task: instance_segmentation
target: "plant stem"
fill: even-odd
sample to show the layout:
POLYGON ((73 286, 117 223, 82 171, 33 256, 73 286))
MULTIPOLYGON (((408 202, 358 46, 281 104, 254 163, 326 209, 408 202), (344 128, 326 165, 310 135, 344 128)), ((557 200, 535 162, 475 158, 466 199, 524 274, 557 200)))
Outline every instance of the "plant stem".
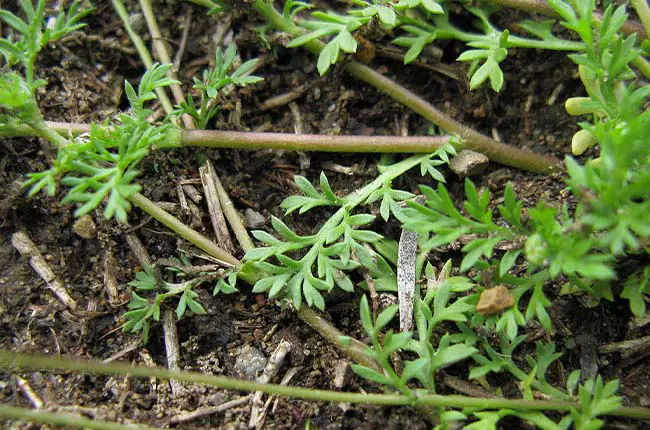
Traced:
POLYGON ((241 262, 227 252, 220 248, 210 239, 185 225, 176 218, 139 193, 134 193, 129 199, 129 201, 147 213, 180 236, 190 242, 217 259, 224 263, 224 265, 237 268, 241 266, 241 262))
POLYGON ((103 430, 160 430, 160 428, 134 424, 128 424, 128 425, 88 418, 82 416, 63 413, 61 412, 49 412, 41 410, 22 408, 4 404, 0 404, 0 417, 19 420, 51 425, 61 426, 65 428, 83 428, 103 430))
POLYGON ((630 2, 636 11, 638 16, 642 23, 646 33, 646 38, 650 38, 650 7, 647 2, 647 0, 630 0, 630 2))
MULTIPOLYGON (((111 0, 114 8, 122 20, 124 26, 142 61, 147 69, 151 68, 153 61, 149 52, 139 35, 134 31, 129 22, 129 14, 122 0, 111 0)), ((155 91, 167 115, 173 111, 173 106, 165 91, 161 88, 157 88, 155 91)))
POLYGON ((367 346, 361 342, 353 338, 347 337, 312 309, 306 306, 301 306, 300 310, 296 311, 297 315, 306 323, 310 326, 328 341, 342 350, 351 358, 361 365, 372 368, 380 372, 382 371, 381 367, 365 353, 367 346), (347 340, 342 340, 343 337, 347 340))
MULTIPOLYGON (((264 149, 276 149, 310 151, 337 152, 401 153, 431 153, 450 141, 447 136, 414 136, 410 137, 394 136, 341 136, 319 135, 299 135, 287 133, 266 133, 195 130, 179 130, 179 133, 170 133, 166 142, 156 146, 161 149, 195 146, 215 148, 264 149)), ((441 113, 423 100, 409 92, 405 97, 410 102, 414 102, 413 109, 425 116, 441 115, 446 124, 463 130, 459 135, 473 137, 473 140, 457 145, 457 149, 467 148, 482 152, 495 161, 534 172, 547 173, 559 168, 560 162, 557 158, 541 155, 500 144, 461 124, 441 113)), ((74 135, 90 131, 90 127, 85 124, 46 122, 48 127, 62 134, 70 133, 74 135)), ((381 79, 389 80, 372 71, 370 75, 376 80, 375 84, 390 92, 392 87, 381 79)), ((16 127, 10 134, 27 136, 35 134, 29 127, 16 127)), ((396 91, 395 97, 401 97, 404 92, 396 91)))
POLYGON ((556 158, 537 154, 497 142, 490 138, 464 125, 438 110, 420 97, 366 66, 356 62, 351 62, 346 65, 346 70, 355 77, 372 85, 389 96, 410 108, 421 116, 448 131, 459 135, 463 144, 462 148, 470 149, 482 153, 492 160, 506 165, 537 173, 550 173, 561 168, 556 158))
MULTIPOLYGON (((137 377, 169 379, 212 386, 237 391, 259 391, 271 394, 308 400, 381 405, 425 405, 461 408, 498 409, 509 409, 546 411, 550 410, 567 411, 573 408, 579 409, 579 405, 573 402, 534 400, 521 400, 474 398, 465 396, 420 394, 414 399, 400 394, 374 394, 352 393, 262 383, 194 372, 178 372, 165 369, 116 363, 103 363, 97 360, 76 360, 38 355, 31 355, 1 351, 0 356, 0 368, 7 370, 11 369, 32 370, 67 370, 107 375, 129 375, 137 377)), ((637 407, 621 407, 603 415, 650 419, 650 409, 637 407)))
MULTIPOLYGON (((345 65, 345 70, 356 78, 372 85, 392 98, 408 107, 423 117, 449 132, 458 134, 464 142, 463 148, 471 149, 484 154, 494 161, 510 166, 539 173, 550 173, 560 168, 556 158, 543 156, 499 143, 464 125, 445 114, 412 92, 366 66, 352 60, 345 65)), ((285 20, 283 16, 274 9, 270 3, 263 0, 256 0, 254 6, 262 16, 280 30, 296 35, 300 33, 300 29, 291 21, 285 20)), ((322 43, 312 40, 303 46, 311 52, 318 53, 322 48, 322 43)))

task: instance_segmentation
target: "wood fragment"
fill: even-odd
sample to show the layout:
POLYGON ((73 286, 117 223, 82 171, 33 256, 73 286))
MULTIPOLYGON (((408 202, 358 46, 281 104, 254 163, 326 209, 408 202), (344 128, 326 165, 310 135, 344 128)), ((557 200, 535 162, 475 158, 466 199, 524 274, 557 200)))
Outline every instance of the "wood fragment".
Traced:
POLYGON ((272 109, 283 106, 292 102, 293 102, 299 98, 309 89, 309 85, 302 85, 297 88, 289 92, 278 95, 267 99, 260 103, 258 106, 261 111, 271 110, 272 109))
POLYGON ((402 230, 400 237, 398 249, 397 280, 399 310, 400 330, 402 332, 410 331, 413 324, 413 306, 416 287, 416 281, 415 277, 418 240, 418 233, 406 230, 402 230))
POLYGON ((640 338, 611 343, 599 346, 598 350, 600 354, 604 354, 619 353, 623 354, 624 356, 628 356, 650 348, 650 336, 645 336, 640 338))
POLYGON ((234 254, 234 247, 226 223, 225 219, 218 197, 215 182, 213 176, 213 167, 208 159, 205 164, 199 169, 211 221, 219 246, 230 254, 234 254))
POLYGON ((180 184, 177 184, 177 194, 183 215, 185 220, 189 219, 190 215, 190 210, 183 188, 180 184))
POLYGON ((113 307, 118 305, 120 301, 119 296, 118 285, 119 285, 115 275, 115 270, 117 265, 110 249, 109 249, 104 253, 103 262, 103 282, 105 291, 108 298, 108 303, 113 307))
POLYGON ((242 220, 242 216, 240 215, 222 184, 214 168, 212 171, 212 178, 214 182, 219 203, 224 215, 228 222, 235 236, 241 247, 245 252, 255 248, 255 246, 250 238, 242 220))
POLYGON ((126 235, 127 243, 132 251, 136 257, 141 266, 152 265, 152 261, 143 245, 138 236, 134 233, 130 233, 126 235))
POLYGON ((32 388, 28 381, 23 378, 19 376, 16 376, 16 382, 18 387, 21 392, 30 402, 35 409, 42 409, 44 406, 44 402, 40 397, 32 388))
POLYGON ((29 258, 29 264, 34 270, 45 282, 48 287, 62 303, 72 311, 76 310, 78 304, 70 295, 63 284, 54 273, 50 266, 44 258, 36 246, 25 232, 19 231, 13 234, 11 241, 13 246, 23 255, 29 258))
POLYGON ((232 408, 246 404, 249 402, 252 395, 248 395, 214 406, 202 407, 190 412, 184 412, 171 418, 170 424, 175 424, 182 423, 225 411, 232 408))
MULTIPOLYGON (((181 181, 181 183, 184 193, 196 204, 200 204, 203 199, 203 197, 199 191, 190 183, 183 183, 186 181, 181 181)), ((200 184, 200 179, 199 182, 200 184)))
MULTIPOLYGON (((167 362, 168 369, 172 371, 181 371, 179 364, 180 351, 178 335, 176 323, 176 316, 173 310, 167 309, 163 313, 163 329, 167 362)), ((176 397, 181 394, 183 388, 181 382, 170 378, 169 383, 171 388, 172 396, 176 397)))
POLYGON ((445 385, 461 394, 477 398, 499 398, 495 395, 482 387, 476 385, 464 380, 448 374, 443 374, 443 382, 445 385))
MULTIPOLYGON (((270 382, 277 374, 282 366, 287 355, 293 348, 293 344, 283 339, 278 345, 270 357, 265 367, 263 372, 256 380, 257 382, 265 384, 270 382)), ((260 416, 261 410, 259 406, 261 402, 264 393, 260 392, 255 392, 251 399, 251 412, 249 422, 249 428, 257 427, 260 416)))
POLYGON ((102 363, 109 363, 113 361, 117 360, 125 356, 139 348, 142 343, 141 337, 128 344, 123 348, 119 351, 108 358, 102 361, 102 363))

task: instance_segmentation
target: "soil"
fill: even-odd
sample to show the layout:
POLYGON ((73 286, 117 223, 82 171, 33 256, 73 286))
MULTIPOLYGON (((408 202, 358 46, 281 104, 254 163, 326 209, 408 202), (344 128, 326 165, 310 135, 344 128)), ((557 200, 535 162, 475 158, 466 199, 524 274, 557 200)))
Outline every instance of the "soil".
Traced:
MULTIPOLYGON (((140 344, 138 334, 126 334, 120 329, 130 291, 127 284, 140 267, 125 238, 129 232, 138 236, 153 260, 180 256, 179 242, 167 229, 135 209, 129 213, 129 227, 105 221, 100 210, 91 214, 98 230, 95 239, 85 239, 74 233, 74 207, 40 194, 29 199, 20 185, 28 172, 44 170, 51 153, 43 143, 31 138, 1 138, 0 153, 0 232, 0 343, 3 350, 106 360, 122 352, 121 361, 167 366, 161 326, 154 324, 147 346, 140 344), (70 313, 10 243, 12 234, 25 231, 78 303, 78 312, 70 313), (117 301, 109 301, 105 288, 104 260, 112 254, 119 295, 117 301)), ((156 15, 172 52, 177 52, 189 8, 193 9, 189 36, 182 61, 181 79, 186 84, 215 58, 213 35, 223 31, 233 38, 243 59, 261 57, 262 66, 255 73, 265 78, 264 82, 234 91, 224 98, 224 108, 212 127, 218 129, 295 132, 296 116, 286 103, 265 111, 258 107, 268 99, 305 86, 293 109, 300 112, 303 133, 331 134, 395 135, 407 130, 410 135, 428 134, 432 125, 380 92, 345 75, 339 66, 319 78, 311 53, 281 47, 282 34, 268 33, 268 43, 261 40, 255 29, 260 23, 253 13, 238 12, 229 22, 186 3, 168 0, 155 2, 156 15)), ((464 77, 458 81, 378 56, 370 65, 469 126, 510 144, 563 158, 569 151, 576 120, 565 113, 562 101, 583 91, 573 63, 562 53, 513 49, 503 65, 506 83, 500 95, 487 88, 470 92, 464 77)), ((296 372, 291 385, 334 390, 335 364, 347 358, 289 311, 250 293, 250 287, 242 287, 242 294, 212 296, 211 285, 197 289, 208 315, 186 317, 177 323, 181 354, 181 369, 237 377, 242 371, 238 358, 244 346, 251 346, 267 358, 284 338, 294 346, 276 382, 292 367, 296 372)), ((210 159, 239 211, 252 209, 266 216, 282 216, 279 203, 297 190, 291 180, 298 173, 314 180, 325 168, 333 188, 345 194, 374 178, 378 156, 260 151, 185 149, 153 153, 141 166, 144 194, 155 201, 178 202, 177 183, 199 178, 198 169, 203 159, 210 159), (334 172, 332 166, 351 167, 352 175, 334 172)), ((27 372, 1 375, 0 394, 3 403, 32 407, 18 385, 20 375, 51 410, 70 411, 97 419, 190 429, 247 427, 250 411, 249 403, 173 426, 169 421, 178 414, 236 399, 241 394, 197 385, 188 385, 174 397, 167 381, 85 375, 74 373, 27 372)), ((38 64, 39 76, 48 80, 47 89, 38 96, 46 120, 97 123, 127 107, 122 91, 124 79, 135 82, 144 71, 110 2, 96 2, 101 5, 87 20, 86 29, 43 51, 38 64)), ((528 331, 554 343, 563 356, 549 371, 549 380, 560 388, 571 370, 594 364, 606 380, 619 377, 625 405, 649 405, 650 364, 643 355, 598 354, 598 346, 648 335, 648 328, 630 328, 631 314, 625 301, 590 303, 585 297, 559 296, 559 285, 551 285, 553 333, 542 333, 534 326, 528 331)), ((266 428, 304 428, 308 420, 312 428, 432 428, 432 424, 415 409, 320 403, 277 398, 266 420, 266 428)), ((484 174, 472 178, 479 188, 489 188, 498 199, 509 180, 528 208, 543 198, 552 205, 573 204, 560 175, 539 176, 492 163, 484 174)), ((344 333, 364 339, 358 316, 358 295, 330 302, 329 319, 344 333)), ((310 232, 327 217, 327 211, 312 211, 308 216, 288 218, 298 232, 310 232)), ((510 376, 488 377, 489 384, 513 397, 521 394, 510 376)), ((463 47, 458 43, 443 44, 443 59, 464 76, 465 69, 453 61, 463 47)), ((417 192, 418 183, 434 184, 414 172, 397 181, 394 187, 417 192)), ((467 369, 461 366, 446 369, 438 383, 442 394, 458 393, 445 382, 446 375, 466 378, 467 369)), ((352 376, 341 389, 348 391, 376 391, 380 388, 352 376)), ((457 200, 462 198, 464 180, 445 170, 449 189, 457 200)), ((202 206, 196 229, 214 238, 206 208, 202 206)), ((609 428, 642 428, 638 421, 608 420, 609 428)), ((460 254, 450 252, 430 256, 434 266, 460 254)), ((39 428, 25 423, 2 421, 3 428, 39 428)), ((142 35, 147 33, 141 16, 135 17, 142 35)), ((533 340, 523 350, 534 351, 533 340)), ((194 257, 193 264, 208 264, 194 257)))

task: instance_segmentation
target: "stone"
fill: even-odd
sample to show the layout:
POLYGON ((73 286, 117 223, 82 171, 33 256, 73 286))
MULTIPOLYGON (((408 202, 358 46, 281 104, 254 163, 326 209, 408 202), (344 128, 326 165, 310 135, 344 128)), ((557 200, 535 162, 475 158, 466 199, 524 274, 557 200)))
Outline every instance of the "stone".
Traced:
POLYGON ((74 224, 73 227, 74 232, 79 236, 85 239, 94 239, 97 234, 97 229, 92 217, 88 214, 81 216, 74 224))
POLYGON ((457 155, 450 160, 449 167, 453 172, 462 177, 477 175, 483 172, 489 163, 488 157, 483 154, 469 150, 461 150, 457 155))
POLYGON ((245 220, 248 227, 252 229, 262 228, 266 223, 266 218, 260 213, 249 208, 245 212, 245 220))
POLYGON ((267 359, 263 353, 256 348, 250 345, 246 345, 238 349, 236 361, 233 367, 236 378, 239 377, 249 380, 255 380, 264 369, 267 363, 267 359))

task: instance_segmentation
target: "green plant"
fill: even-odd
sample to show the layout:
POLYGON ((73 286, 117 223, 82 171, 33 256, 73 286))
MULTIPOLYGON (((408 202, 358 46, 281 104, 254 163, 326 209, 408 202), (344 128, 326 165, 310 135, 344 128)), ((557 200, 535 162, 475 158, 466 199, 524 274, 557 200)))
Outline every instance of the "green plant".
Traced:
MULTIPOLYGON (((476 88, 489 79, 493 89, 498 92, 503 87, 503 73, 499 65, 507 56, 507 49, 516 47, 574 51, 583 49, 584 44, 561 39, 553 35, 551 31, 553 20, 543 22, 525 21, 518 25, 537 39, 532 39, 510 35, 509 31, 498 30, 488 19, 495 9, 488 6, 478 7, 463 3, 465 10, 476 17, 479 32, 475 33, 464 31, 451 24, 447 2, 401 0, 397 4, 387 1, 376 1, 370 2, 358 0, 342 15, 338 13, 317 11, 312 13, 312 20, 296 20, 298 26, 307 32, 297 36, 287 46, 298 47, 315 40, 323 39, 327 40, 318 57, 318 71, 322 75, 339 60, 340 53, 356 53, 358 45, 352 33, 371 24, 376 16, 383 27, 401 33, 392 42, 397 45, 408 48, 404 58, 405 65, 412 62, 420 55, 426 46, 437 40, 446 40, 453 39, 465 42, 474 49, 465 52, 459 56, 458 61, 472 62, 469 70, 471 90, 476 88)), ((291 2, 287 2, 284 9, 291 8, 291 2)), ((293 20, 294 16, 284 16, 293 20)))
POLYGON ((236 55, 235 45, 230 45, 224 53, 221 49, 217 47, 215 65, 214 69, 204 71, 201 79, 194 77, 194 89, 200 92, 200 106, 197 111, 192 95, 188 95, 186 100, 181 103, 174 112, 174 115, 180 116, 188 113, 196 122, 196 128, 201 129, 207 128, 208 122, 219 112, 221 107, 218 98, 219 91, 230 84, 242 87, 262 81, 263 78, 256 76, 248 76, 249 72, 254 69, 259 59, 250 59, 231 72, 236 55))
POLYGON ((319 191, 303 176, 295 176, 295 183, 304 195, 287 197, 280 206, 289 214, 295 211, 303 213, 315 207, 328 206, 337 208, 330 218, 314 234, 299 236, 278 218, 272 217, 272 227, 282 240, 264 231, 252 231, 253 236, 265 245, 247 252, 244 259, 247 263, 243 269, 252 268, 267 275, 254 284, 253 292, 266 292, 270 298, 289 298, 298 310, 304 298, 309 306, 325 309, 325 301, 321 292, 332 290, 335 286, 351 293, 354 286, 347 272, 359 268, 368 271, 374 280, 376 290, 396 290, 395 275, 388 261, 396 263, 393 257, 396 253, 395 244, 384 240, 383 235, 361 228, 375 221, 375 215, 356 211, 361 205, 382 200, 381 215, 386 219, 390 213, 400 212, 397 202, 410 198, 412 194, 393 190, 390 184, 393 180, 412 168, 423 164, 422 172, 437 172, 434 166, 448 161, 448 153, 454 153, 453 146, 448 145, 432 154, 413 156, 391 165, 381 166, 379 176, 362 188, 342 197, 337 196, 333 191, 325 175, 321 173, 319 191), (267 261, 272 258, 276 259, 274 263, 267 261))

